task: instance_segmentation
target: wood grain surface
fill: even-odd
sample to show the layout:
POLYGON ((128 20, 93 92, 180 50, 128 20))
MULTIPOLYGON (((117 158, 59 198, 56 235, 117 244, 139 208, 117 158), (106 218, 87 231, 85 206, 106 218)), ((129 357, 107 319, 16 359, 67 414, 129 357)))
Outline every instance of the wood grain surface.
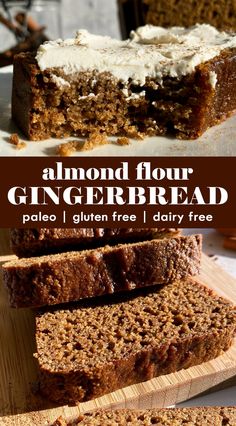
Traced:
MULTIPOLYGON (((50 425, 58 416, 63 415, 71 419, 80 413, 100 407, 109 408, 147 408, 168 406, 186 400, 215 386, 235 376, 236 372, 236 342, 228 352, 214 360, 189 369, 156 378, 149 381, 122 389, 92 401, 82 403, 75 407, 57 407, 40 398, 37 393, 37 366, 33 357, 35 351, 34 330, 34 313, 30 310, 15 310, 9 308, 6 292, 1 282, 0 291, 0 425, 50 425)), ((202 269, 200 280, 212 288, 219 294, 231 300, 236 303, 236 280, 229 276, 211 260, 207 256, 203 256, 202 269)), ((0 258, 1 264, 13 256, 10 249, 8 239, 8 232, 4 229, 0 234, 0 258)))

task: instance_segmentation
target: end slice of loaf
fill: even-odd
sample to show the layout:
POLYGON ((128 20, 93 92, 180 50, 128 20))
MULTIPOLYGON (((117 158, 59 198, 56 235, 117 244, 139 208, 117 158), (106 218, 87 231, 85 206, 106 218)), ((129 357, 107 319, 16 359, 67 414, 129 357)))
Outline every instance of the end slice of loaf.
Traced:
POLYGON ((228 301, 216 295, 208 288, 189 278, 184 281, 176 282, 165 286, 139 290, 127 295, 115 295, 116 302, 102 305, 89 303, 65 310, 56 310, 39 314, 36 319, 36 330, 37 358, 40 371, 40 390, 46 397, 60 403, 73 403, 90 400, 124 387, 196 365, 215 358, 230 347, 235 333, 236 322, 235 309, 228 301))
POLYGON ((150 426, 154 425, 161 426, 180 426, 184 425, 191 426, 231 426, 236 425, 236 407, 194 407, 190 408, 183 408, 179 409, 175 408, 171 409, 161 409, 161 408, 142 410, 133 410, 129 409, 117 410, 97 410, 93 412, 80 415, 75 421, 67 421, 61 417, 54 422, 53 426, 75 426, 79 425, 83 426, 135 426, 150 426))
POLYGON ((119 243, 141 241, 156 238, 161 238, 174 236, 179 234, 180 230, 176 228, 141 228, 137 229, 129 228, 66 228, 28 228, 22 229, 12 228, 10 231, 10 240, 12 249, 15 254, 20 257, 28 257, 77 250, 85 248, 88 249, 108 244, 113 245, 119 243))
POLYGON ((88 251, 72 252, 24 259, 8 262, 3 265, 3 275, 4 281, 9 291, 11 307, 36 307, 55 304, 108 294, 120 291, 125 291, 156 284, 165 284, 199 272, 201 252, 201 236, 195 235, 193 236, 184 236, 154 240, 130 244, 125 244, 112 247, 108 246, 88 251))

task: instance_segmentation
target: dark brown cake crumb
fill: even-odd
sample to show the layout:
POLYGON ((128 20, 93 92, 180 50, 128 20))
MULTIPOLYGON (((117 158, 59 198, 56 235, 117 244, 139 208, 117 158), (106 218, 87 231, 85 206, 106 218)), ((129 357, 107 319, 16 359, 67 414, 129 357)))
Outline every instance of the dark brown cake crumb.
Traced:
POLYGON ((17 133, 14 133, 10 135, 9 142, 14 145, 18 145, 20 141, 19 138, 19 137, 17 133))
POLYGON ((117 138, 117 144, 122 146, 129 145, 131 144, 129 143, 131 143, 129 138, 125 137, 121 137, 117 138))
POLYGON ((26 147, 26 143, 20 140, 19 137, 17 133, 12 133, 14 134, 11 134, 9 138, 9 142, 17 148, 15 149, 22 149, 26 147))

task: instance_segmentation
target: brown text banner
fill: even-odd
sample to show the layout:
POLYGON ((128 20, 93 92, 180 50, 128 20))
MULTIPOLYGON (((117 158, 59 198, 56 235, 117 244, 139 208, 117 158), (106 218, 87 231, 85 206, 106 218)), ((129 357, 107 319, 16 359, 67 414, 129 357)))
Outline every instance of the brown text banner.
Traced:
POLYGON ((0 157, 0 227, 7 227, 160 227, 234 227, 236 223, 236 158, 180 157, 176 158, 166 157, 120 157, 116 158, 98 157, 80 157, 62 158, 58 157, 16 158, 0 157))

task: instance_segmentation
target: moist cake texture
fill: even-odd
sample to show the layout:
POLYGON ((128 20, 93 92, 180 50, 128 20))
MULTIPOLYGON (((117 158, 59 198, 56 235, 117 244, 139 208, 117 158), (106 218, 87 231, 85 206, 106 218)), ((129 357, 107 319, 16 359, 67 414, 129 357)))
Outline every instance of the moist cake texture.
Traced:
POLYGON ((131 33, 131 38, 124 41, 93 35, 84 30, 78 32, 76 38, 63 41, 59 40, 43 44, 39 49, 35 58, 30 54, 21 54, 16 57, 14 67, 12 106, 12 116, 23 132, 32 140, 46 139, 51 137, 84 136, 99 132, 111 135, 120 135, 137 137, 141 135, 158 135, 170 133, 179 138, 193 139, 198 137, 209 127, 223 120, 236 109, 236 35, 224 32, 220 32, 209 25, 203 24, 187 29, 174 27, 169 29, 147 25, 131 33))
POLYGON ((215 358, 230 347, 235 331, 235 308, 226 300, 216 295, 208 288, 189 278, 187 280, 176 282, 162 287, 158 286, 133 292, 128 295, 114 296, 113 302, 104 300, 104 305, 91 303, 86 305, 78 304, 73 308, 62 310, 54 310, 39 314, 36 319, 36 331, 37 357, 40 373, 40 390, 46 397, 59 403, 75 403, 92 399, 124 387, 196 365, 215 358))
POLYGON ((74 421, 67 421, 61 417, 54 422, 53 426, 75 426, 79 425, 94 426, 124 426, 128 425, 139 426, 147 426, 151 425, 162 426, 180 426, 184 425, 191 426, 235 426, 236 422, 236 407, 192 407, 190 408, 183 408, 179 409, 175 408, 171 409, 160 409, 160 408, 144 410, 133 410, 129 409, 117 410, 98 410, 94 412, 81 415, 74 421))
POLYGON ((236 31, 236 4, 234 0, 197 0, 169 0, 170 1, 162 0, 118 0, 122 33, 124 38, 128 37, 130 31, 135 29, 140 26, 145 24, 149 24, 166 27, 179 26, 189 27, 196 24, 210 24, 221 30, 229 30, 236 31))
POLYGON ((165 284, 185 277, 189 275, 195 275, 199 273, 201 253, 201 235, 194 235, 160 239, 128 244, 123 244, 113 247, 107 246, 96 249, 77 252, 69 252, 39 257, 25 258, 5 263, 3 267, 3 278, 9 292, 11 307, 33 307, 56 304, 123 291, 128 291, 141 287, 157 284, 165 284))
POLYGON ((178 235, 180 231, 176 228, 101 228, 36 228, 26 229, 12 228, 10 231, 10 237, 11 247, 14 253, 20 257, 31 257, 37 255, 41 255, 65 251, 77 250, 85 247, 86 249, 107 244, 111 245, 122 242, 130 242, 146 240, 154 238, 160 238, 170 236, 178 235))

